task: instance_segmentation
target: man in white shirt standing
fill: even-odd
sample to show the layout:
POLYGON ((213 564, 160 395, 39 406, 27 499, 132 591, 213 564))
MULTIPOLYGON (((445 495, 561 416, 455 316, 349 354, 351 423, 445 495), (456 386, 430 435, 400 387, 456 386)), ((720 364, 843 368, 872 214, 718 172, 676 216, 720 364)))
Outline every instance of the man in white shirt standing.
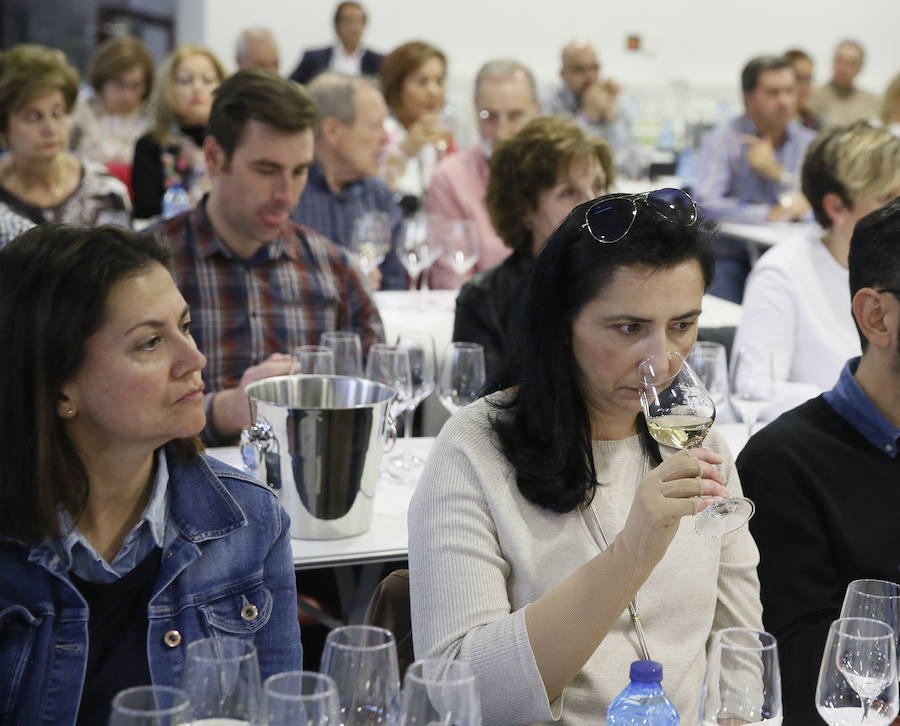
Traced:
MULTIPOLYGON (((489 160, 494 144, 512 136, 540 111, 533 74, 526 66, 512 59, 503 58, 487 61, 476 74, 474 100, 481 143, 445 157, 436 167, 431 178, 425 200, 425 212, 439 214, 448 219, 465 219, 474 223, 478 238, 479 260, 468 276, 501 263, 512 252, 494 231, 485 204, 485 195, 489 178, 489 160)), ((443 259, 433 265, 429 281, 432 288, 454 288, 463 282, 443 259)))
POLYGON ((334 45, 318 49, 312 49, 305 51, 299 65, 290 76, 291 80, 304 84, 320 73, 329 70, 349 75, 377 76, 384 55, 363 47, 361 43, 363 33, 367 22, 367 15, 362 5, 354 0, 346 0, 337 6, 334 18, 334 25, 338 41, 334 45))

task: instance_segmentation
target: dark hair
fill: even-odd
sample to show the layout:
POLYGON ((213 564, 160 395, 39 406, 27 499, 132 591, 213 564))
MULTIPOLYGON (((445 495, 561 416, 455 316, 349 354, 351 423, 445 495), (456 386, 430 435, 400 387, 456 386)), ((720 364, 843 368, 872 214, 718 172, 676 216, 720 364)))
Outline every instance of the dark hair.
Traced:
POLYGON ((593 156, 597 159, 605 174, 608 188, 615 181, 610 147, 602 138, 587 135, 574 120, 558 117, 537 117, 530 121, 514 135, 498 144, 490 158, 490 172, 485 201, 493 227, 508 247, 531 256, 533 246, 533 237, 524 217, 537 207, 539 193, 555 186, 562 175, 567 173, 573 160, 593 156))
POLYGON ((780 70, 787 68, 792 68, 792 63, 790 59, 782 55, 780 56, 761 56, 753 58, 744 66, 741 76, 741 80, 742 90, 744 94, 750 93, 755 90, 759 80, 760 75, 765 72, 780 70))
POLYGON ((116 80, 137 66, 143 71, 144 90, 140 99, 145 102, 153 90, 154 70, 154 61, 144 41, 136 37, 127 35, 119 35, 108 38, 97 46, 91 58, 88 71, 88 76, 91 86, 99 93, 109 81, 116 80))
POLYGON ((396 116, 402 107, 401 99, 404 81, 430 58, 438 58, 446 69, 447 65, 445 56, 441 50, 424 41, 412 41, 400 45, 385 57, 380 68, 380 75, 381 89, 387 104, 396 116))
MULTIPOLYGON (((88 229, 46 224, 26 231, 0 251, 0 328, 5 336, 0 357, 0 411, 0 440, 4 442, 5 457, 0 473, 0 535, 38 544, 47 536, 59 536, 57 508, 61 503, 76 518, 82 512, 88 497, 88 475, 56 411, 62 386, 77 374, 84 361, 87 340, 103 325, 106 300, 114 284, 155 264, 169 266, 169 252, 152 236, 110 226, 88 229)), ((178 441, 179 455, 188 455, 197 451, 192 440, 178 441)))
MULTIPOLYGON (((860 289, 865 288, 900 290, 900 217, 900 197, 879 209, 870 213, 857 222, 851 239, 848 263, 851 300, 860 289)), ((868 342, 857 325, 857 330, 860 336, 862 351, 866 350, 868 342)))
POLYGON ((812 62, 812 59, 807 52, 798 48, 793 48, 784 52, 784 57, 788 59, 792 64, 799 60, 804 60, 812 62))
MULTIPOLYGON (((699 261, 706 288, 712 279, 713 251, 711 231, 701 221, 689 227, 668 221, 639 203, 637 216, 627 237, 613 244, 598 243, 583 227, 587 210, 596 200, 577 206, 551 236, 535 260, 521 289, 514 326, 514 354, 500 378, 498 388, 518 387, 509 402, 494 401, 496 412, 491 421, 499 446, 516 471, 517 486, 524 497, 538 506, 558 512, 567 512, 590 500, 597 484, 592 452, 589 414, 578 381, 578 367, 572 350, 571 325, 584 306, 603 292, 619 269, 638 266, 660 269, 671 268, 691 259, 699 261)), ((645 446, 658 459, 658 451, 646 435, 645 446)))
POLYGON ((353 0, 345 0, 337 5, 334 16, 333 21, 335 28, 340 20, 343 10, 348 7, 354 7, 363 11, 364 23, 367 21, 367 16, 365 10, 360 3, 353 0))
POLYGON ((259 68, 251 68, 239 71, 223 81, 216 91, 207 126, 207 133, 213 137, 222 148, 227 159, 231 159, 235 150, 239 144, 247 122, 253 119, 286 133, 295 133, 315 128, 317 120, 317 110, 315 102, 301 85, 259 68))

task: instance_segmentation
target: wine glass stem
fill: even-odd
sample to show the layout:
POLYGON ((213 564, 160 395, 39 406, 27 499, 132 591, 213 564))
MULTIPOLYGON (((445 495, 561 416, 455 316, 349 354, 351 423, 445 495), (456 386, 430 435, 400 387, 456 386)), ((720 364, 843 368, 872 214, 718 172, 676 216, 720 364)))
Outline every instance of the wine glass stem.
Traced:
POLYGON ((404 432, 404 438, 408 439, 412 438, 412 434, 414 411, 415 407, 411 406, 405 413, 404 432))

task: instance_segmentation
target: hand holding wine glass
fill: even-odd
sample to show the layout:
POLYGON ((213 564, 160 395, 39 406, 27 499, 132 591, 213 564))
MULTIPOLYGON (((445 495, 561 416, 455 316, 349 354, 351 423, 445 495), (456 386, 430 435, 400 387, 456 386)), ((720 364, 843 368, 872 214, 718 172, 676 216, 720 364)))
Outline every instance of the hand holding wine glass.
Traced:
MULTIPOLYGON (((638 368, 638 383, 642 407, 650 435, 660 444, 679 449, 700 447, 715 418, 715 405, 711 396, 679 352, 668 352, 642 361, 638 368)), ((751 500, 741 497, 728 497, 712 504, 696 515, 694 524, 696 532, 705 536, 721 536, 742 526, 751 518, 755 508, 751 500)))
POLYGON ((439 398, 444 407, 452 414, 478 398, 486 382, 484 352, 480 344, 465 342, 451 342, 446 348, 441 370, 439 386, 439 398))
POLYGON ((823 719, 831 726, 855 726, 859 725, 888 726, 898 714, 898 686, 895 642, 892 628, 879 620, 852 617, 835 620, 830 627, 820 668, 816 691, 816 708, 823 719))

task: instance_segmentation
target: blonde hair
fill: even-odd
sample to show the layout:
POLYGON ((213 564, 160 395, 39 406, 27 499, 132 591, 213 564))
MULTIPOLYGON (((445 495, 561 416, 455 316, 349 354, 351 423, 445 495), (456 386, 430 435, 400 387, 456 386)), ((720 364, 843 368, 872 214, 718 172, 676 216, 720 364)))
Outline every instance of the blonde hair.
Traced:
POLYGON ((175 77, 179 66, 187 57, 199 55, 208 58, 212 64, 221 83, 227 75, 222 64, 212 51, 202 46, 186 44, 180 46, 171 52, 162 63, 158 72, 150 105, 151 121, 150 135, 161 145, 169 143, 172 138, 172 129, 179 121, 175 108, 176 104, 174 95, 175 77))
POLYGON ((868 191, 878 196, 900 185, 900 139, 876 121, 860 121, 848 126, 835 128, 821 133, 808 148, 802 171, 802 190, 811 205, 817 221, 825 228, 829 228, 832 223, 821 202, 827 193, 835 193, 846 206, 851 206, 860 194, 868 191))
POLYGON ((881 119, 886 124, 890 124, 900 122, 900 72, 892 78, 888 85, 883 97, 881 109, 881 119))
POLYGON ((36 44, 19 44, 0 54, 0 131, 6 132, 10 113, 21 109, 34 99, 56 90, 61 92, 64 99, 66 113, 71 113, 78 94, 79 77, 77 72, 67 61, 63 51, 36 44))

